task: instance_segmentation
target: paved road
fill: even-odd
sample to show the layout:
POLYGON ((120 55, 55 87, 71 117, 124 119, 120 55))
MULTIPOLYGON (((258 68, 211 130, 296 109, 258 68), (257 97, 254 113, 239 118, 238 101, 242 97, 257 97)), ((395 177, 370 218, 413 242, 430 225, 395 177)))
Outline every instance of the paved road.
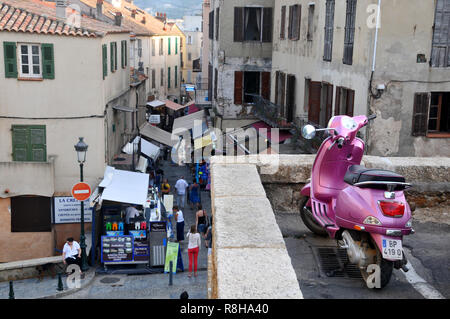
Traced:
MULTIPOLYGON (((285 214, 277 214, 276 218, 281 230, 290 256, 299 281, 299 284, 305 298, 316 298, 325 299, 336 298, 345 299, 349 298, 370 299, 419 299, 436 296, 436 290, 445 298, 450 298, 450 226, 432 223, 417 223, 413 224, 416 234, 405 237, 404 246, 407 256, 418 276, 427 282, 419 282, 412 285, 410 281, 418 282, 417 277, 408 280, 402 270, 394 270, 390 283, 382 291, 369 290, 363 280, 355 277, 359 274, 356 269, 340 277, 341 273, 327 274, 323 271, 325 265, 320 266, 322 258, 327 252, 326 247, 333 249, 337 246, 334 240, 327 238, 322 238, 311 233, 304 225, 299 215, 285 214)), ((413 272, 408 272, 409 278, 413 272)), ((327 257, 334 257, 333 253, 327 257)))

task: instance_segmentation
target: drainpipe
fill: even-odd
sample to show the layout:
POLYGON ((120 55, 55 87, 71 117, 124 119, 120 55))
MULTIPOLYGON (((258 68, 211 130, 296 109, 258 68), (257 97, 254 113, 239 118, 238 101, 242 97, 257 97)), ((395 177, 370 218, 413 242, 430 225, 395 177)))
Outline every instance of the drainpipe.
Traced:
POLYGON ((369 88, 370 94, 373 98, 377 99, 381 97, 381 92, 377 92, 376 94, 373 93, 372 88, 373 77, 374 75, 376 64, 376 57, 377 49, 378 35, 380 22, 381 4, 381 0, 378 0, 378 7, 376 25, 375 37, 374 42, 374 46, 372 64, 371 74, 369 88))
MULTIPOLYGON (((381 98, 382 92, 383 91, 378 90, 376 94, 373 93, 372 88, 373 78, 375 70, 376 64, 376 57, 377 49, 378 35, 380 23, 381 5, 381 0, 378 0, 378 7, 376 25, 373 54, 371 74, 369 85, 369 94, 370 92, 368 99, 368 112, 370 109, 370 107, 372 103, 372 98, 377 99, 381 98)), ((365 132, 367 144, 367 146, 365 149, 366 155, 370 148, 370 131, 367 127, 365 132)))

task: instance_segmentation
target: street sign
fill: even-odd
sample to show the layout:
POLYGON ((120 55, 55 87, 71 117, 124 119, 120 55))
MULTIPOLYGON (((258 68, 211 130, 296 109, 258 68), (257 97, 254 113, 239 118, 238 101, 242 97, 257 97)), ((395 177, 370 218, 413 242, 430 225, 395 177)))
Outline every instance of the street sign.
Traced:
POLYGON ((76 184, 75 184, 72 189, 72 196, 79 201, 83 201, 89 198, 91 194, 91 190, 90 186, 86 183, 81 182, 76 184))

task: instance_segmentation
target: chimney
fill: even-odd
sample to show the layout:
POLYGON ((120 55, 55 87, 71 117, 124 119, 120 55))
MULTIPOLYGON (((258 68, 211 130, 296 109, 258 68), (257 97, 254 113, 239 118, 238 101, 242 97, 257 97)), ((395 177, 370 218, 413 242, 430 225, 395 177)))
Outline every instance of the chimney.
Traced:
POLYGON ((67 0, 56 0, 56 15, 58 18, 65 19, 66 17, 67 0))
POLYGON ((102 19, 101 18, 103 14, 103 0, 97 0, 96 8, 97 12, 96 18, 98 19, 102 19))
POLYGON ((120 12, 116 12, 115 15, 115 25, 117 26, 121 26, 122 18, 122 13, 120 12))
POLYGON ((136 11, 134 8, 131 13, 131 16, 134 20, 136 16, 136 11))
POLYGON ((146 24, 146 17, 144 16, 143 15, 141 23, 144 24, 146 24))

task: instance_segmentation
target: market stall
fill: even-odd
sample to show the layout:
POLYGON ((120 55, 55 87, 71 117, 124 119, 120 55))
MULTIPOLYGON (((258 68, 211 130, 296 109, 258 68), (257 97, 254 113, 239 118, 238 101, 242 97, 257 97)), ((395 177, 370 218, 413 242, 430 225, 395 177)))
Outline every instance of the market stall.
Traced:
MULTIPOLYGON (((151 259, 150 243, 152 239, 151 229, 152 223, 165 224, 165 212, 156 190, 148 187, 149 181, 149 174, 120 170, 107 166, 105 171, 104 178, 99 185, 99 195, 97 199, 98 214, 96 223, 95 238, 96 246, 100 255, 100 260, 105 270, 109 265, 132 264, 143 264, 150 265, 151 259)), ((162 235, 158 233, 158 242, 153 241, 153 246, 162 246, 165 244, 159 239, 162 235)), ((161 224, 158 229, 162 228, 161 224)))

